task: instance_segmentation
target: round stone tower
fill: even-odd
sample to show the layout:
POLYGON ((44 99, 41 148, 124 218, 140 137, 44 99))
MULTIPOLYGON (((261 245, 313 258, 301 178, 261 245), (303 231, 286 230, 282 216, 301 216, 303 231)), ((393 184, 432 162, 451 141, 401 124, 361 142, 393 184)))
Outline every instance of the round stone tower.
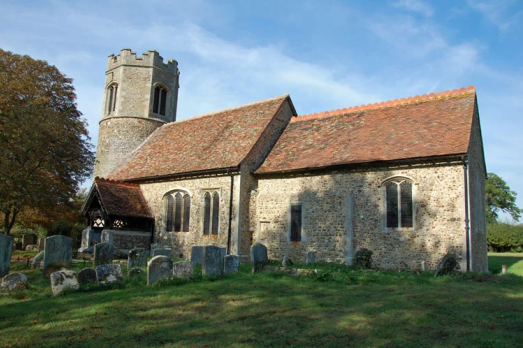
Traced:
POLYGON ((96 160, 94 168, 94 176, 106 177, 117 167, 153 132, 162 125, 176 120, 176 116, 179 82, 179 72, 176 60, 170 60, 165 63, 157 51, 150 50, 139 57, 131 49, 125 48, 116 56, 111 54, 108 59, 108 68, 106 74, 103 102, 102 115, 99 125, 99 133, 96 160))

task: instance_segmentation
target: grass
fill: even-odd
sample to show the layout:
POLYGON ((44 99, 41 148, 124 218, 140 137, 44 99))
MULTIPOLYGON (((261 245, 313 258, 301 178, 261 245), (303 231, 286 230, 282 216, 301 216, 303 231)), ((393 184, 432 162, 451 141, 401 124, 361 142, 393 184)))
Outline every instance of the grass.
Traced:
POLYGON ((507 265, 507 273, 511 273, 523 277, 523 253, 489 253, 489 268, 491 272, 496 274, 500 274, 502 270, 502 265, 507 265))
MULTIPOLYGON (((241 271, 237 275, 218 280, 198 278, 188 282, 166 282, 160 287, 145 287, 145 273, 111 287, 91 287, 56 297, 51 296, 49 282, 38 270, 25 271, 32 287, 24 292, 0 297, 0 347, 209 347, 346 347, 523 347, 523 278, 513 273, 504 276, 469 274, 435 278, 429 273, 418 275, 408 272, 360 271, 334 264, 318 264, 319 274, 311 278, 296 278, 277 273, 250 274, 248 265, 241 265, 241 271)), ((80 270, 82 264, 73 266, 80 270)))

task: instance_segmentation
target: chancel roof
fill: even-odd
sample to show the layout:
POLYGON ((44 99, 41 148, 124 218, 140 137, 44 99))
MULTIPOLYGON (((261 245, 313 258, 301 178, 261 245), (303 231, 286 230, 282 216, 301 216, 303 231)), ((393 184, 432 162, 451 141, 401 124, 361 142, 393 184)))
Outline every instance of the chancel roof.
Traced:
POLYGON ((327 168, 332 166, 425 158, 466 154, 468 150, 476 101, 475 87, 466 88, 374 104, 293 118, 256 174, 289 172, 317 168, 327 168))

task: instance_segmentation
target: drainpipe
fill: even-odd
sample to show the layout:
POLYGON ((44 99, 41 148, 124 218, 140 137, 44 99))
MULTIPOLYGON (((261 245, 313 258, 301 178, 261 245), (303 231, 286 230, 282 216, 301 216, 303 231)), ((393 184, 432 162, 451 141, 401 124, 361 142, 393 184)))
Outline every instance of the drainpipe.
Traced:
POLYGON ((232 220, 233 198, 234 182, 234 177, 231 173, 230 178, 231 178, 230 191, 230 200, 229 209, 228 228, 227 249, 227 255, 230 255, 231 241, 232 228, 231 224, 232 220))
POLYGON ((469 179, 468 174, 468 156, 464 156, 464 177, 465 199, 465 221, 466 243, 466 267, 467 272, 471 270, 470 253, 470 231, 469 208, 469 192, 468 183, 469 179))

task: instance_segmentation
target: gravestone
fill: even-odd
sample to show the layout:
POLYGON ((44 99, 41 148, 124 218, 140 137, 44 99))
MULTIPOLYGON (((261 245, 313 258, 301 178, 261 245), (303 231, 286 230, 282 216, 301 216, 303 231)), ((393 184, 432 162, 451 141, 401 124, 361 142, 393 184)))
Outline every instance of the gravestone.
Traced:
POLYGON ((131 278, 132 276, 140 274, 144 272, 141 268, 133 268, 129 270, 128 273, 128 274, 131 278))
POLYGON ((192 278, 194 273, 193 266, 191 262, 184 261, 180 261, 173 264, 173 276, 177 278, 185 279, 192 278))
POLYGON ((136 248, 129 251, 128 256, 127 266, 128 268, 129 269, 137 267, 143 267, 147 266, 147 258, 148 254, 146 250, 142 248, 136 248))
POLYGON ((99 243, 94 246, 94 266, 99 265, 112 263, 114 256, 115 253, 115 249, 113 245, 109 243, 99 243))
POLYGON ((306 265, 310 264, 315 263, 315 253, 312 251, 308 251, 306 254, 306 259, 305 261, 306 265))
POLYGON ((198 264, 202 265, 203 257, 203 246, 193 246, 191 249, 191 262, 193 266, 197 265, 198 264))
POLYGON ((224 257, 224 274, 230 274, 237 273, 239 268, 239 265, 240 261, 239 256, 235 255, 228 255, 224 257))
POLYGON ((11 262, 11 258, 13 249, 13 240, 11 237, 4 234, 0 234, 0 278, 6 276, 9 272, 11 262))
POLYGON ((46 238, 45 244, 43 265, 44 269, 49 265, 56 262, 62 262, 72 264, 72 239, 68 237, 60 235, 57 235, 46 238))
POLYGON ((97 277, 99 284, 111 283, 123 280, 123 276, 120 265, 116 264, 105 264, 96 266, 97 277))
POLYGON ((152 251, 152 255, 153 259, 155 256, 166 256, 170 258, 171 258, 171 251, 173 251, 169 248, 157 248, 152 251))
POLYGON ((293 263, 289 256, 285 255, 283 258, 282 262, 282 266, 285 268, 289 267, 289 266, 293 265, 293 263))
POLYGON ((219 276, 222 274, 223 266, 223 253, 222 248, 215 246, 204 246, 203 249, 202 275, 209 276, 219 276))
POLYGON ((96 271, 92 268, 83 268, 78 274, 78 280, 80 284, 96 283, 97 284, 98 282, 97 275, 96 271))
POLYGON ((22 290, 26 289, 27 285, 27 276, 21 273, 11 273, 3 278, 1 284, 0 283, 0 288, 5 291, 15 291, 22 290))
POLYGON ((267 264, 268 260, 267 253, 267 249, 264 245, 260 243, 256 243, 256 244, 251 246, 250 251, 252 270, 253 273, 257 272, 262 271, 264 267, 267 264))
POLYGON ((61 270, 63 271, 58 271, 51 274, 50 277, 51 283, 51 287, 53 295, 57 295, 61 293, 66 289, 75 289, 75 290, 79 289, 79 283, 77 277, 77 272, 70 270, 61 270))
POLYGON ((155 282, 161 279, 168 278, 173 276, 173 262, 171 258, 164 255, 159 255, 154 257, 149 261, 147 269, 147 285, 151 285, 155 282))
POLYGON ((37 236, 33 234, 26 234, 22 236, 23 249, 26 250, 27 246, 30 245, 35 245, 37 241, 37 236))
POLYGON ((45 251, 40 251, 35 257, 30 260, 30 264, 29 264, 31 269, 39 269, 43 268, 44 252, 45 251))

